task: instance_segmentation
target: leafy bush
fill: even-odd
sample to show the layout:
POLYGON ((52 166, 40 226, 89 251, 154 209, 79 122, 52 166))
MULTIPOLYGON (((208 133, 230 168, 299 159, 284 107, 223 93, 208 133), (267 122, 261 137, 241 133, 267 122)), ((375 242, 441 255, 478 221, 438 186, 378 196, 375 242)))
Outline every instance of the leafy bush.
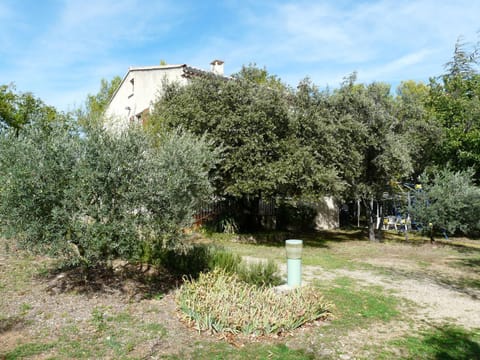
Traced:
POLYGON ((239 279, 249 284, 252 284, 258 286, 274 286, 282 284, 282 278, 278 275, 279 271, 278 265, 272 260, 265 261, 267 262, 261 261, 253 263, 241 263, 236 272, 239 278, 239 279))
POLYGON ((197 278, 200 273, 209 270, 212 255, 212 251, 209 246, 201 244, 196 244, 180 253, 174 250, 164 250, 160 253, 156 262, 164 267, 176 275, 187 275, 193 278, 197 278))
POLYGON ((213 270, 217 268, 222 269, 227 273, 232 274, 237 272, 239 268, 242 261, 241 257, 237 254, 234 254, 221 248, 216 247, 212 247, 210 252, 209 267, 210 270, 213 270))
POLYGON ((159 255, 157 263, 161 265, 173 273, 179 275, 186 275, 192 278, 197 278, 201 272, 207 272, 218 268, 232 274, 237 272, 242 261, 240 256, 232 253, 218 246, 207 244, 195 244, 184 252, 180 253, 172 250, 164 250, 159 255))
POLYGON ((251 285, 262 286, 274 286, 282 283, 282 278, 278 275, 279 271, 278 265, 274 261, 270 260, 266 262, 262 261, 255 263, 247 263, 243 262, 240 256, 230 252, 218 246, 207 244, 195 244, 182 253, 172 250, 162 250, 152 262, 165 268, 177 275, 186 275, 191 278, 198 278, 201 272, 215 271, 215 269, 219 269, 223 271, 227 274, 236 274, 240 280, 251 285))
POLYGON ((329 316, 332 305, 324 300, 321 294, 314 287, 302 287, 291 291, 286 294, 277 294, 272 288, 262 287, 247 284, 233 274, 228 274, 218 269, 209 273, 201 274, 198 280, 187 280, 177 293, 176 298, 177 305, 183 313, 182 317, 193 324, 200 331, 240 333, 248 335, 255 335, 278 334, 296 329, 304 323, 329 316))
POLYGON ((474 174, 473 170, 458 172, 454 172, 448 169, 438 171, 434 171, 431 177, 424 173, 420 178, 423 188, 415 193, 415 201, 410 210, 414 219, 418 222, 423 223, 426 229, 430 222, 433 226, 435 230, 443 229, 452 234, 458 231, 466 233, 480 229, 480 219, 478 215, 480 212, 480 188, 474 184, 473 178, 474 174))
POLYGON ((233 217, 229 216, 225 216, 220 219, 216 222, 217 231, 228 234, 234 234, 238 233, 239 227, 236 221, 233 217))
POLYGON ((145 252, 154 253, 164 248, 180 251, 189 247, 189 240, 183 229, 192 224, 194 214, 200 202, 210 196, 212 189, 209 180, 209 172, 216 162, 216 152, 204 138, 197 138, 177 130, 158 139, 152 139, 140 128, 132 128, 120 134, 113 134, 100 127, 91 126, 82 134, 74 123, 53 122, 46 124, 37 123, 26 126, 17 137, 13 131, 5 131, 0 136, 0 150, 5 156, 0 161, 0 217, 3 227, 9 236, 21 239, 25 247, 63 257, 72 263, 81 262, 89 266, 118 257, 127 260, 140 259, 145 252))

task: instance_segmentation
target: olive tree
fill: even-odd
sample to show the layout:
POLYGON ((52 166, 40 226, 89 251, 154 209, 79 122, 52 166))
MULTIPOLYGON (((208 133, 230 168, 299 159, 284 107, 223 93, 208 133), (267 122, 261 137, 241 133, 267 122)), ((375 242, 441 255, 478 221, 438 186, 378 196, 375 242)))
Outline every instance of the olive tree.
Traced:
POLYGON ((73 203, 66 192, 75 180, 74 170, 79 160, 78 156, 81 147, 79 134, 71 123, 60 122, 38 123, 24 125, 23 130, 17 133, 17 129, 13 127, 0 134, 0 213, 0 219, 4 235, 15 239, 28 248, 48 252, 62 254, 68 251, 65 240, 70 223, 73 203))
POLYGON ((453 234, 458 231, 462 233, 467 234, 472 231, 480 230, 480 219, 478 215, 480 212, 480 188, 473 183, 474 170, 456 171, 448 169, 436 170, 431 173, 425 173, 420 176, 419 180, 422 185, 421 189, 416 191, 414 202, 410 210, 415 220, 423 224, 425 228, 431 227, 432 233, 436 230, 443 230, 450 234, 453 234))
POLYGON ((174 131, 166 135, 159 141, 155 141, 141 129, 133 127, 121 134, 112 134, 100 127, 90 126, 87 133, 80 133, 76 124, 50 123, 27 125, 17 138, 9 132, 2 134, 0 145, 3 156, 1 161, 0 218, 7 235, 17 238, 25 247, 62 257, 71 262, 93 265, 117 258, 129 260, 139 259, 144 251, 157 247, 181 250, 188 246, 188 240, 183 230, 192 224, 194 214, 200 202, 211 195, 209 172, 216 162, 216 152, 204 138, 195 138, 186 132, 174 131))

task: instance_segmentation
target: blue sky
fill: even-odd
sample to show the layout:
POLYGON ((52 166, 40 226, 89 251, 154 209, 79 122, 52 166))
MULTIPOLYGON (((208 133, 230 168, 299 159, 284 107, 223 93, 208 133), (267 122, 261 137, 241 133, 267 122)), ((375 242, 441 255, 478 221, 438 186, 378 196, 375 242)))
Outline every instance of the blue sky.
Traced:
POLYGON ((171 64, 187 64, 208 70, 211 59, 224 59, 226 75, 237 72, 243 64, 256 63, 294 87, 306 75, 320 87, 336 87, 346 75, 356 70, 360 82, 385 81, 395 86, 402 80, 428 81, 429 77, 441 74, 445 63, 450 60, 456 40, 461 35, 466 42, 477 42, 479 29, 480 0, 395 0, 371 1, 337 0, 333 1, 189 0, 0 0, 0 84, 15 83, 19 92, 31 91, 47 103, 61 110, 71 110, 83 104, 88 93, 97 93, 101 78, 110 79, 116 75, 124 76, 129 66, 157 65, 162 58, 171 64))

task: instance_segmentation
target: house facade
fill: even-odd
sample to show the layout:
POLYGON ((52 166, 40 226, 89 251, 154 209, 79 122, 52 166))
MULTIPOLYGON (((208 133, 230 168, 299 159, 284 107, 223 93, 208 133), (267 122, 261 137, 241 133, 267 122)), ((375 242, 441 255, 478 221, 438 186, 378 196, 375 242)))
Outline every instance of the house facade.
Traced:
POLYGON ((216 75, 223 76, 223 61, 219 60, 215 60, 211 62, 211 68, 210 72, 184 64, 176 65, 166 65, 139 67, 132 67, 130 68, 112 97, 105 111, 105 126, 112 131, 120 131, 126 128, 130 123, 142 121, 151 110, 155 101, 163 95, 165 85, 171 83, 175 82, 181 85, 186 85, 191 78, 211 73, 216 75))

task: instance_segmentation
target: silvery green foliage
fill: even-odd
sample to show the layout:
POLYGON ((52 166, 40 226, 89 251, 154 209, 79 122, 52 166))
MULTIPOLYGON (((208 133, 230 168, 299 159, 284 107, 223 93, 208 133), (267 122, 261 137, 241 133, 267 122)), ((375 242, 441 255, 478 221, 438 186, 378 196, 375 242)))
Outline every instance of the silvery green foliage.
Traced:
POLYGON ((74 127, 70 123, 56 122, 41 122, 34 124, 26 125, 18 134, 13 127, 0 134, 0 218, 4 234, 15 238, 28 248, 40 250, 46 252, 65 253, 67 249, 63 240, 67 234, 70 221, 71 205, 66 191, 75 179, 73 171, 77 164, 80 145, 80 136, 74 127))
POLYGON ((148 225, 142 235, 153 240, 155 245, 170 249, 181 250, 188 246, 183 230, 192 225, 193 217, 202 202, 209 199, 213 192, 209 176, 210 171, 216 164, 220 151, 213 147, 213 143, 202 137, 197 138, 190 134, 180 130, 176 130, 161 137, 159 148, 151 146, 147 165, 148 171, 142 171, 141 182, 144 188, 141 198, 139 210, 148 225), (152 238, 151 234, 158 234, 152 238))
POLYGON ((143 251, 153 246, 181 249, 189 244, 182 230, 190 225, 199 203, 212 193, 208 173, 215 163, 215 152, 204 138, 195 139, 187 133, 175 131, 156 141, 144 133, 142 129, 133 127, 121 134, 111 134, 100 127, 92 127, 85 133, 80 134, 73 125, 53 124, 46 126, 36 124, 28 127, 17 137, 10 133, 3 134, 1 141, 2 168, 1 209, 2 222, 9 235, 21 240, 26 247, 63 257, 72 262, 81 261, 91 266, 117 257, 130 260, 140 257, 143 251))
POLYGON ((467 171, 453 171, 448 169, 434 171, 431 177, 424 173, 419 179, 423 188, 415 193, 415 200, 411 209, 412 216, 415 221, 422 223, 426 229, 430 223, 437 230, 443 229, 452 234, 458 231, 465 233, 480 229, 480 188, 473 183, 474 171, 471 169, 467 171))

